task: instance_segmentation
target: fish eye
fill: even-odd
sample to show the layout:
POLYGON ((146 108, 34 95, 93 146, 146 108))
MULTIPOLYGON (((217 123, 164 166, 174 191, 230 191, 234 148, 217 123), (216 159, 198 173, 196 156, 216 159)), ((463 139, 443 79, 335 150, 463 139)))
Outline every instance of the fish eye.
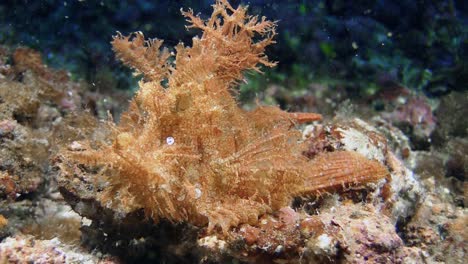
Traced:
POLYGON ((173 145, 175 143, 175 139, 172 137, 167 137, 166 139, 166 143, 169 145, 173 145))

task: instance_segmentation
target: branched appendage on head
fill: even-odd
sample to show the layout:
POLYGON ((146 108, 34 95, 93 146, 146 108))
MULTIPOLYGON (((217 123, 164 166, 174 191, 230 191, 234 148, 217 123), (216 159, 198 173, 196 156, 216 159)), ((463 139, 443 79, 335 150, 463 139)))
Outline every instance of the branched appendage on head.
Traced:
MULTIPOLYGON (((210 48, 219 52, 224 59, 236 64, 241 63, 236 67, 240 70, 244 70, 240 67, 258 69, 256 65, 259 63, 270 67, 275 65, 275 63, 270 62, 264 53, 265 47, 273 43, 273 39, 276 34, 275 29, 277 23, 267 20, 264 16, 259 20, 258 16, 251 16, 246 14, 247 8, 240 5, 236 10, 225 0, 215 2, 217 3, 212 6, 214 10, 210 19, 204 21, 199 17, 194 15, 192 9, 187 12, 182 11, 182 14, 186 17, 189 24, 188 28, 195 28, 203 30, 202 40, 208 40, 211 44, 218 45, 210 48), (255 35, 259 35, 263 38, 256 42, 252 41, 255 35), (237 54, 231 55, 228 53, 237 51, 237 54), (245 61, 237 60, 242 57, 245 61)), ((239 72, 237 78, 241 77, 239 72)), ((231 63, 226 66, 232 66, 231 63)))
MULTIPOLYGON (((73 170, 78 164, 101 167, 95 178, 96 185, 100 182, 108 182, 99 198, 103 205, 126 212, 143 207, 147 216, 156 221, 163 218, 175 222, 187 222, 199 226, 208 226, 208 233, 220 228, 225 234, 231 228, 243 223, 256 224, 259 216, 288 205, 295 194, 307 192, 303 186, 310 186, 310 192, 327 186, 327 181, 302 154, 303 146, 299 142, 301 134, 294 128, 294 124, 319 120, 321 115, 306 113, 287 113, 276 107, 260 107, 249 113, 241 109, 229 91, 234 82, 242 78, 242 72, 246 70, 259 70, 259 65, 274 66, 264 54, 265 47, 274 42, 275 23, 265 19, 247 15, 245 7, 240 6, 235 10, 226 0, 218 0, 214 6, 213 16, 205 21, 190 11, 182 13, 190 24, 188 28, 202 29, 202 37, 194 37, 192 47, 177 45, 174 63, 167 62, 171 53, 161 47, 162 41, 156 40, 145 41, 141 32, 130 37, 116 36, 112 43, 118 58, 144 76, 140 84, 140 89, 113 134, 113 144, 78 152, 65 152, 63 156, 71 166, 64 166, 73 176, 73 170), (314 181, 315 176, 321 181, 316 184, 306 185, 307 181, 314 181), (167 81, 167 87, 163 87, 162 81, 167 81)), ((368 179, 369 168, 354 175, 350 181, 368 179)), ((346 181, 346 175, 335 175, 339 181, 346 181)), ((353 158, 353 168, 358 167, 360 161, 353 158)))

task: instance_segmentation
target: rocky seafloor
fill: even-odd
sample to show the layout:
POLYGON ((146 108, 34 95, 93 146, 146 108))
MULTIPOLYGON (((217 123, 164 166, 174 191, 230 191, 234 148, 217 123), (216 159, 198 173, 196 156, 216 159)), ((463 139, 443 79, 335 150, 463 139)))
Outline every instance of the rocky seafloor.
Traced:
POLYGON ((42 63, 39 53, 28 48, 0 48, 0 263, 194 263, 394 263, 466 263, 467 215, 465 205, 468 189, 465 179, 468 164, 467 109, 468 95, 466 91, 454 91, 442 97, 430 99, 421 94, 406 90, 391 94, 378 94, 371 98, 348 99, 347 91, 338 87, 312 83, 306 92, 294 96, 288 95, 285 88, 272 84, 259 99, 269 101, 271 96, 290 105, 292 110, 318 112, 324 115, 324 120, 301 128, 310 148, 304 154, 311 157, 323 151, 350 150, 379 161, 389 169, 391 175, 387 181, 370 184, 360 188, 346 188, 338 193, 332 192, 312 197, 297 197, 289 206, 261 218, 258 225, 242 225, 231 230, 228 236, 208 235, 203 229, 184 224, 174 224, 164 221, 156 224, 146 219, 140 211, 116 212, 100 204, 96 198, 98 191, 88 184, 86 177, 63 178, 56 165, 57 153, 61 148, 80 151, 77 141, 87 138, 106 138, 106 122, 113 122, 125 108, 130 95, 113 91, 93 91, 92 85, 71 80, 67 72, 50 69, 42 63), (378 112, 369 100, 378 101, 382 106, 378 112))

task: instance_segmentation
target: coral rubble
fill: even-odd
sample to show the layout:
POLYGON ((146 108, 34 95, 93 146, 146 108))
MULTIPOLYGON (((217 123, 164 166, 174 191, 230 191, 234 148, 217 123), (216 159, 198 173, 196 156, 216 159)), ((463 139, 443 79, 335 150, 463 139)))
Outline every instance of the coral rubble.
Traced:
MULTIPOLYGON (((43 62, 39 52, 24 47, 12 48, 0 45, 0 241, 0 262, 17 263, 32 261, 40 263, 65 261, 70 258, 53 249, 60 247, 68 247, 78 245, 80 240, 80 217, 74 213, 58 192, 50 160, 56 153, 60 144, 90 136, 88 132, 97 126, 98 122, 90 112, 83 110, 83 105, 93 103, 88 95, 87 86, 83 83, 72 81, 68 73, 48 68, 43 62), (43 249, 42 240, 46 240, 45 244, 52 242, 43 249), (40 257, 41 252, 45 253, 44 258, 40 257)), ((73 253, 77 248, 63 251, 68 255, 73 253)), ((102 100, 104 96, 98 95, 95 100, 102 100)))
POLYGON ((115 263, 120 263, 111 258, 101 259, 91 254, 68 248, 62 244, 60 240, 56 238, 48 240, 41 240, 35 239, 31 236, 17 236, 15 237, 9 237, 0 243, 0 261, 3 263, 99 263, 106 263, 110 264, 115 263))

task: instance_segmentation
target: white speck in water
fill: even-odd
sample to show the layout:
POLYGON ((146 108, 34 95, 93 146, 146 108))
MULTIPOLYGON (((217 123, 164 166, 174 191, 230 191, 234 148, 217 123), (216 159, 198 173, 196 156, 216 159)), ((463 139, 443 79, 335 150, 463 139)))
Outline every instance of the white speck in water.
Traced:
POLYGON ((195 188, 195 199, 199 199, 201 197, 202 193, 202 192, 199 188, 195 188))
POLYGON ((175 143, 175 139, 172 137, 167 137, 166 139, 166 143, 169 145, 173 145, 175 143))

